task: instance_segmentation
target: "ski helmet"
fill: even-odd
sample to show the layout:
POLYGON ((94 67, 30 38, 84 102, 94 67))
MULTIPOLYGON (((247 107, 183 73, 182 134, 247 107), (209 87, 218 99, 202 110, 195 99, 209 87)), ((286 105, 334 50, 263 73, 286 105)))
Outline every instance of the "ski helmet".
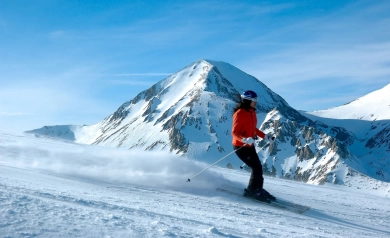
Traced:
POLYGON ((241 94, 241 98, 244 100, 248 100, 252 101, 257 102, 257 95, 254 91, 248 90, 246 91, 241 94))

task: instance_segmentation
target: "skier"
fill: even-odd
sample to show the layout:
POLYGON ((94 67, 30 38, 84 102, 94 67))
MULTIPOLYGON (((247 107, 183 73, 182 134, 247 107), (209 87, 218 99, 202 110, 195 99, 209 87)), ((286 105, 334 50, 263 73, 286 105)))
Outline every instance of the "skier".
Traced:
POLYGON ((258 136, 267 141, 274 142, 275 138, 260 131, 257 127, 257 120, 256 111, 257 95, 254 91, 248 90, 241 95, 241 100, 234 109, 232 129, 232 134, 233 138, 232 143, 238 157, 248 166, 252 169, 251 176, 249 180, 248 186, 244 191, 244 196, 251 197, 264 202, 270 202, 270 200, 275 200, 276 198, 266 191, 263 187, 264 180, 263 175, 261 162, 256 152, 254 145, 255 140, 258 136))

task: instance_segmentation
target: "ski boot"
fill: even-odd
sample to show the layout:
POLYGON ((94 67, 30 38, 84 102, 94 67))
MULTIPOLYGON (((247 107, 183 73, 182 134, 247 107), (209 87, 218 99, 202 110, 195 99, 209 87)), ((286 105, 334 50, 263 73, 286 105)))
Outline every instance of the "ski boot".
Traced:
POLYGON ((262 202, 269 203, 271 202, 270 199, 267 198, 266 194, 258 189, 245 189, 244 192, 244 196, 247 197, 258 200, 262 202))
POLYGON ((265 197, 272 201, 275 201, 276 199, 276 197, 272 195, 267 191, 264 189, 262 189, 262 193, 263 193, 265 197))

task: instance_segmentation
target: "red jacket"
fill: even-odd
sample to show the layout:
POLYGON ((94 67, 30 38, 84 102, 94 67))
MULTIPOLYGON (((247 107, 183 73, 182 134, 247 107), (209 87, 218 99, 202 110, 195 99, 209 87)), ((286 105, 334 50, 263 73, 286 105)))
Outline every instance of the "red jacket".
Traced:
POLYGON ((235 146, 241 146, 245 145, 247 147, 254 146, 245 144, 241 141, 244 138, 250 137, 254 138, 258 136, 264 139, 265 135, 264 133, 257 128, 257 118, 256 113, 254 108, 248 109, 239 108, 233 115, 232 134, 233 138, 232 143, 235 146))

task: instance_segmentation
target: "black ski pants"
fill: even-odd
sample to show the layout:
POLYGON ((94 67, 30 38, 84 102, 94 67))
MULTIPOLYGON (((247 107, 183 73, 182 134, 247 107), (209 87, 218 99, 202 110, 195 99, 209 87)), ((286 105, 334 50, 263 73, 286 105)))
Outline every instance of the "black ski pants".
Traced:
POLYGON ((256 150, 254 146, 249 147, 245 147, 245 146, 241 148, 238 146, 233 146, 236 151, 237 156, 248 166, 252 169, 252 171, 249 182, 248 187, 248 189, 253 190, 258 189, 262 190, 264 181, 262 166, 259 158, 256 152, 256 150))

